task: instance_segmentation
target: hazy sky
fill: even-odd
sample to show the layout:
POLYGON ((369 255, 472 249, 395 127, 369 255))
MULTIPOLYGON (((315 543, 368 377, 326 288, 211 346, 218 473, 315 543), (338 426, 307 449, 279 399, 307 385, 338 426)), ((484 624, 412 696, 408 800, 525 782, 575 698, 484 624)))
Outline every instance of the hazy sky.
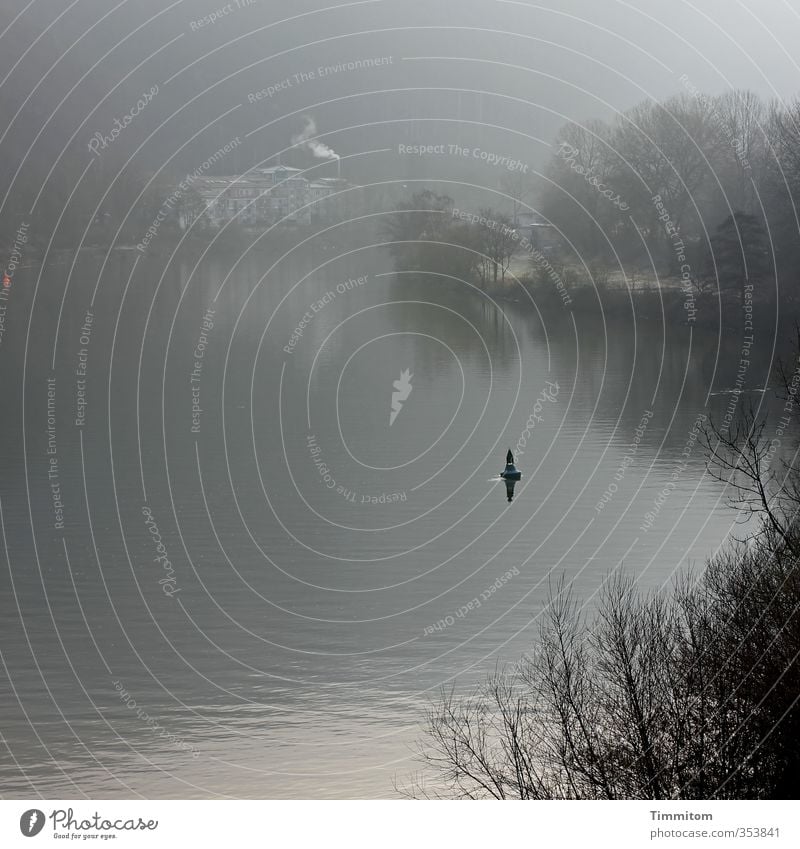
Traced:
MULTIPOLYGON (((158 94, 109 147, 108 159, 132 156, 142 168, 189 167, 238 135, 243 141, 227 162, 227 170, 242 170, 286 150, 310 113, 327 143, 345 156, 394 145, 397 141, 480 143, 541 163, 559 126, 569 119, 607 118, 647 97, 660 99, 683 90, 682 74, 696 87, 713 94, 731 87, 751 88, 763 96, 790 99, 800 90, 800 67, 795 56, 800 39, 800 0, 674 0, 545 0, 539 3, 510 0, 376 0, 276 2, 272 0, 129 0, 112 5, 106 0, 79 0, 59 5, 36 0, 0 10, 0 102, 7 127, 0 149, 11 160, 33 147, 46 160, 66 148, 74 152, 73 168, 86 160, 88 142, 95 134, 108 135, 115 121, 130 113, 144 92, 158 85, 158 94), (383 64, 348 69, 347 63, 378 58, 383 64), (322 65, 340 66, 336 72, 320 75, 322 65)), ((347 164, 351 171, 393 171, 392 163, 367 158, 347 164)))

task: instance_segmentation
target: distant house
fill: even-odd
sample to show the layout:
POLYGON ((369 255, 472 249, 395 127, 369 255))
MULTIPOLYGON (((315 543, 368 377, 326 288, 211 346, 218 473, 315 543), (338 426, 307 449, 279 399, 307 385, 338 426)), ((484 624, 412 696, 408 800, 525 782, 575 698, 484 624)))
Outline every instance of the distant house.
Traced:
POLYGON ((301 169, 292 168, 287 166, 279 165, 256 170, 260 179, 265 181, 267 185, 265 190, 268 195, 268 205, 272 220, 283 220, 306 224, 310 222, 311 211, 308 205, 310 201, 309 190, 309 181, 303 177, 301 169))
POLYGON ((516 217, 517 223, 516 229, 519 234, 527 239, 532 246, 546 252, 556 249, 561 245, 561 238, 553 226, 544 219, 539 213, 532 211, 519 211, 516 217))
POLYGON ((314 203, 312 210, 312 217, 322 219, 340 219, 355 213, 355 193, 343 191, 349 188, 354 188, 353 184, 342 178, 329 178, 323 177, 309 185, 310 198, 314 203))
POLYGON ((205 215, 213 225, 220 226, 234 219, 249 227, 265 226, 278 222, 308 224, 314 219, 330 217, 342 208, 340 204, 325 202, 327 198, 351 184, 341 178, 320 178, 312 182, 303 176, 301 169, 280 165, 256 169, 243 176, 203 177, 194 186, 205 205, 205 215))

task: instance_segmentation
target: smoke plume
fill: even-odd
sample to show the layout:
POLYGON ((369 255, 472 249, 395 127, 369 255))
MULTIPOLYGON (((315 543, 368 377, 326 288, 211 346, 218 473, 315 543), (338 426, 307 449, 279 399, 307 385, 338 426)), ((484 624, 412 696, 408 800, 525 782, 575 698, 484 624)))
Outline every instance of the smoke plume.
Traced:
POLYGON ((339 160, 340 156, 333 150, 324 143, 312 137, 317 136, 317 128, 313 119, 309 116, 304 116, 305 125, 302 131, 292 137, 292 145, 299 146, 308 149, 316 158, 332 160, 339 160))

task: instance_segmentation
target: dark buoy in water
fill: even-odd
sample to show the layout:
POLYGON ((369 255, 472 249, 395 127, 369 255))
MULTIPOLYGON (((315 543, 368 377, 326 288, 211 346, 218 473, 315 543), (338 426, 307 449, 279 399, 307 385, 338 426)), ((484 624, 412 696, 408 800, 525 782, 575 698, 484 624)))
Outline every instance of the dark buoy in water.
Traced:
POLYGON ((515 467, 513 454, 509 448, 506 459, 506 466, 504 471, 500 475, 501 478, 517 481, 521 479, 521 472, 515 467))
POLYGON ((507 453, 505 470, 500 473, 500 477, 505 480, 508 500, 510 503, 513 498, 515 482, 521 480, 521 473, 514 464, 514 457, 510 448, 507 453))

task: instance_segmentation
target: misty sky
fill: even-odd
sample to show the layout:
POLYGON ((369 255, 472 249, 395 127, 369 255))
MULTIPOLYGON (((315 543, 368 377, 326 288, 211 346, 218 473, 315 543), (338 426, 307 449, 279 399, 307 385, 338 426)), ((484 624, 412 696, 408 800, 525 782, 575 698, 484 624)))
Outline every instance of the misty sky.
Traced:
POLYGON ((405 175, 409 164, 364 152, 392 147, 401 142, 482 144, 541 166, 556 132, 566 120, 606 119, 646 98, 662 99, 683 90, 682 74, 697 88, 714 94, 732 87, 751 88, 766 98, 792 99, 800 89, 800 71, 793 47, 800 42, 800 4, 794 0, 701 0, 695 3, 652 0, 546 0, 540 3, 493 0, 372 0, 342 3, 198 0, 130 0, 112 5, 106 0, 77 0, 69 4, 17 3, 0 11, 0 102, 6 125, 0 146, 7 160, 49 160, 66 150, 59 164, 68 170, 84 167, 92 135, 109 133, 115 119, 129 113, 143 93, 158 85, 158 95, 113 144, 106 161, 131 162, 143 169, 180 173, 239 135, 243 141, 226 163, 227 172, 245 170, 284 151, 286 161, 306 168, 309 163, 289 143, 310 113, 328 145, 352 160, 344 166, 351 176, 405 175), (319 76, 319 66, 383 58, 381 66, 319 76), (266 97, 255 95, 286 80, 294 81, 266 97))
MULTIPOLYGON (((388 770, 402 778, 426 697, 445 683, 531 649, 551 576, 564 575, 588 605, 620 564, 647 588, 668 585, 684 566, 718 550, 736 520, 703 457, 700 423, 753 398, 767 405, 781 319, 787 326, 798 301, 797 172, 781 186, 763 143, 750 163, 715 121, 698 121, 707 145, 674 131, 669 148, 639 131, 622 140, 647 147, 639 159, 605 155, 609 178, 562 160, 564 181, 547 181, 558 131, 568 121, 612 120, 644 100, 745 88, 788 104, 800 96, 800 0, 0 0, 0 255, 11 272, 0 287, 0 373, 5 429, 0 451, 0 527, 4 542, 0 622, 9 638, 3 675, 15 686, 0 721, 12 794, 161 795, 376 795, 394 792, 388 770), (132 701, 202 751, 202 760, 158 739, 119 693, 110 666, 132 701), (224 180, 278 162, 305 170, 305 180, 224 180), (524 476, 512 503, 497 475, 512 446, 524 476), (535 177, 512 196, 496 160, 513 158, 535 177), (421 155, 404 149, 456 146, 471 154, 421 155), (667 508, 660 494, 676 468, 681 479, 667 508), (666 507, 652 529, 640 525, 650 505, 666 507), (525 231, 524 206, 550 219, 525 231), (518 556, 516 580, 498 581, 518 556)), ((777 129, 780 157, 794 148, 777 129)))

